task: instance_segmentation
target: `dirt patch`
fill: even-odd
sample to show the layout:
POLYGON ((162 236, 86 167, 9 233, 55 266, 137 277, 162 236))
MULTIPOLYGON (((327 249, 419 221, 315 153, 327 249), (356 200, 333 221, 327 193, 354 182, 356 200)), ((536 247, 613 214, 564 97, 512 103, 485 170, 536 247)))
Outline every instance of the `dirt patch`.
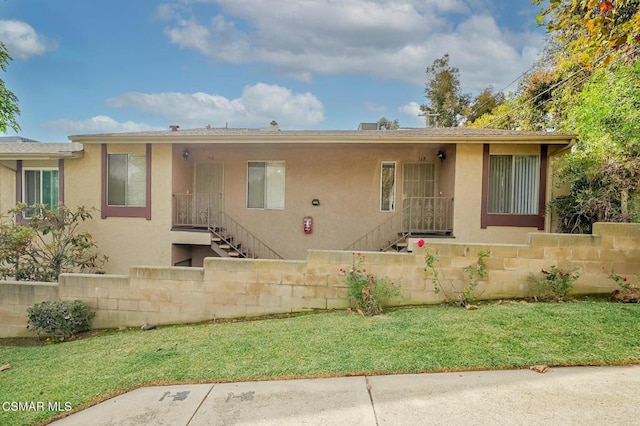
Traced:
POLYGON ((610 300, 612 301, 626 303, 640 303, 640 288, 631 287, 624 289, 618 289, 613 292, 610 296, 610 300))
POLYGON ((43 338, 39 340, 35 338, 0 338, 0 346, 12 346, 25 347, 42 346, 46 344, 46 342, 43 338))

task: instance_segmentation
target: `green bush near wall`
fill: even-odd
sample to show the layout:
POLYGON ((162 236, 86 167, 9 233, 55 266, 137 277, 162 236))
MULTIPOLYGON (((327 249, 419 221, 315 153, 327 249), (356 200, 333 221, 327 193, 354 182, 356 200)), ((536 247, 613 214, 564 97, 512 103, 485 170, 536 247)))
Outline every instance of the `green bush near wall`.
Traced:
POLYGON ((38 337, 43 334, 52 336, 55 340, 62 341, 67 340, 72 337, 77 333, 91 329, 91 322, 95 316, 95 312, 90 312, 86 303, 80 300, 75 300, 71 301, 46 301, 35 304, 27 309, 28 317, 28 328, 37 334, 38 337))

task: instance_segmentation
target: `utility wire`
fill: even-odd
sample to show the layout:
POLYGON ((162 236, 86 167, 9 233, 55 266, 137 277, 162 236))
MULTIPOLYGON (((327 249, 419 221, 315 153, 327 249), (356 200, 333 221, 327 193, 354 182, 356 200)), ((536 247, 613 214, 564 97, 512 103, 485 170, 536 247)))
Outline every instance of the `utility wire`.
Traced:
MULTIPOLYGON (((535 62, 530 68, 523 72, 519 76, 496 93, 504 93, 506 89, 507 89, 515 83, 519 81, 521 79, 537 66, 535 62)), ((475 107, 474 108, 468 115, 472 115, 490 102, 490 99, 487 100, 481 104, 475 107)))
MULTIPOLYGON (((505 117, 531 103, 542 96, 568 82, 574 77, 581 72, 586 71, 584 67, 577 70, 564 79, 556 83, 542 92, 526 100, 517 106, 499 116, 489 123, 486 127, 490 127, 505 117)), ((610 54, 613 50, 612 48, 610 52, 605 53, 598 58, 594 61, 594 65, 600 62, 610 54)), ((588 74, 585 79, 589 77, 588 74)))

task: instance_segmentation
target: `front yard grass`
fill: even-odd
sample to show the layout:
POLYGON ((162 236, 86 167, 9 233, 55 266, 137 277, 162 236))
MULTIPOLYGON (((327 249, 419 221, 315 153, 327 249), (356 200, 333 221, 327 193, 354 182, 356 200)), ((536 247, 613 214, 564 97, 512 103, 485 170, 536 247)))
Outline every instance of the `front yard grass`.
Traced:
MULTIPOLYGON (((0 364, 11 364, 11 368, 0 373, 0 403, 15 401, 66 401, 77 409, 137 387, 156 384, 238 381, 284 378, 451 371, 460 370, 522 368, 537 364, 556 366, 640 363, 640 305, 618 304, 601 301, 583 301, 556 304, 510 302, 485 304, 473 311, 442 306, 393 310, 381 316, 365 317, 346 312, 335 312, 276 319, 164 327, 144 332, 138 329, 106 333, 65 343, 31 347, 5 346, 0 339, 0 364)), ((34 424, 51 418, 58 413, 45 411, 15 412, 0 409, 0 425, 34 424)))

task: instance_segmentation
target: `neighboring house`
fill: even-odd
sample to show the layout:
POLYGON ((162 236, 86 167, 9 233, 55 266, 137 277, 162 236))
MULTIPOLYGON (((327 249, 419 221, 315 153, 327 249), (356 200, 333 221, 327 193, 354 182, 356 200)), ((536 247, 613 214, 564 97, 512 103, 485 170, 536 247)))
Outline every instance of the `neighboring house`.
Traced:
MULTIPOLYGON (((403 247, 404 237, 416 235, 449 238, 459 242, 524 243, 530 231, 549 232, 553 218, 544 215, 546 202, 551 198, 551 158, 567 150, 576 136, 569 134, 462 128, 334 131, 280 131, 275 122, 267 129, 241 129, 211 128, 180 130, 174 125, 167 131, 70 136, 71 144, 42 144, 58 150, 46 166, 58 169, 58 200, 70 205, 94 206, 101 211, 88 227, 103 252, 110 257, 108 273, 127 273, 130 265, 200 265, 206 256, 241 256, 304 259, 308 249, 378 250, 403 247)), ((2 206, 6 211, 5 180, 8 174, 18 184, 29 179, 25 171, 43 166, 16 152, 14 158, 0 150, 2 206)), ((26 200, 24 192, 15 191, 15 200, 26 200)))
POLYGON ((42 203, 54 206, 65 202, 64 194, 65 166, 69 160, 82 158, 83 146, 77 143, 43 143, 20 137, 0 137, 0 213, 4 214, 17 203, 24 202, 30 205, 42 203))

